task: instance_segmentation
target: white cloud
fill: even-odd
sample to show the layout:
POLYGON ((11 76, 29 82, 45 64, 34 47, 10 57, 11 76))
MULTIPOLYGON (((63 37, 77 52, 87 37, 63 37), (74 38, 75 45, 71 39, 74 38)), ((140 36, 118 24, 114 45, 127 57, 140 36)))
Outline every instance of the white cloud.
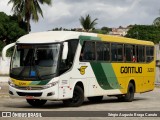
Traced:
MULTIPOLYGON (((86 14, 90 14, 93 19, 98 17, 98 23, 96 27, 100 28, 101 27, 106 26, 111 27, 126 26, 132 24, 152 24, 153 21, 158 15, 160 0, 53 0, 53 4, 54 5, 50 6, 45 5, 41 6, 44 14, 44 18, 39 17, 41 18, 40 19, 38 23, 31 22, 32 27, 32 31, 43 31, 50 30, 56 27, 72 28, 76 27, 80 27, 80 25, 79 20, 80 16, 85 16, 86 14)), ((0 11, 4 11, 8 14, 13 14, 9 11, 11 11, 12 5, 7 6, 7 4, 9 0, 0 0, 0 11)))
POLYGON ((14 14, 11 12, 12 4, 8 4, 8 1, 10 0, 0 0, 0 12, 2 12, 2 11, 9 15, 10 15, 14 14))

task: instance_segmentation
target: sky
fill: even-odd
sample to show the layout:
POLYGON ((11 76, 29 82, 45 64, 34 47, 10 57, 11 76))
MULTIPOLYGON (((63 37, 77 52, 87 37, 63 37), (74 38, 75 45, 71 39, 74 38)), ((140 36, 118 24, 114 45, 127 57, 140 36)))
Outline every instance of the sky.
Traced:
MULTIPOLYGON (((51 30, 54 28, 59 27, 71 29, 72 28, 81 28, 80 21, 79 23, 79 19, 81 16, 85 16, 88 14, 90 15, 92 19, 98 18, 96 28, 100 28, 105 26, 115 28, 120 26, 124 26, 125 27, 129 25, 140 24, 146 25, 150 25, 152 24, 154 19, 160 16, 160 0, 52 0, 52 6, 43 5, 41 7, 43 11, 44 17, 40 17, 39 21, 38 23, 32 22, 31 23, 31 32, 37 32, 51 30)), ((12 9, 12 4, 7 5, 9 0, 0 0, 0 12, 4 12, 9 15, 11 15, 14 13, 10 10, 12 9)))

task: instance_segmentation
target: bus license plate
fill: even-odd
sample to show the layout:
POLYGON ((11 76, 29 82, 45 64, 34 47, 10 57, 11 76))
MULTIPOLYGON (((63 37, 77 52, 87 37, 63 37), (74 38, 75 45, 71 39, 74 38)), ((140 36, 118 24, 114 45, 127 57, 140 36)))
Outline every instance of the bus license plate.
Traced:
POLYGON ((26 99, 33 99, 33 96, 26 96, 26 99))

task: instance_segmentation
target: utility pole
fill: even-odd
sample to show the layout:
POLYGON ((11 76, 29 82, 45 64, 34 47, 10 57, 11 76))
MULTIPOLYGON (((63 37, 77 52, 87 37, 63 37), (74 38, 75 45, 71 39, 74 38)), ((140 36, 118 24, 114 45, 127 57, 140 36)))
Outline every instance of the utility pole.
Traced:
POLYGON ((136 31, 137 39, 139 38, 139 32, 137 30, 137 33, 136 31))

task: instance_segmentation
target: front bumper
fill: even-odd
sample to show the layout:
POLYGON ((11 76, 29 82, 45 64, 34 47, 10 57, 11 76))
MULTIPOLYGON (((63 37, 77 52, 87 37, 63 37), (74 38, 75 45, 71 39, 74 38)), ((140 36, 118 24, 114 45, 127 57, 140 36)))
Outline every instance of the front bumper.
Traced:
POLYGON ((51 100, 58 100, 58 85, 56 85, 54 86, 46 89, 38 90, 26 90, 28 89, 24 90, 18 89, 11 86, 9 86, 9 94, 11 98, 19 98, 32 99, 36 99, 51 100))

